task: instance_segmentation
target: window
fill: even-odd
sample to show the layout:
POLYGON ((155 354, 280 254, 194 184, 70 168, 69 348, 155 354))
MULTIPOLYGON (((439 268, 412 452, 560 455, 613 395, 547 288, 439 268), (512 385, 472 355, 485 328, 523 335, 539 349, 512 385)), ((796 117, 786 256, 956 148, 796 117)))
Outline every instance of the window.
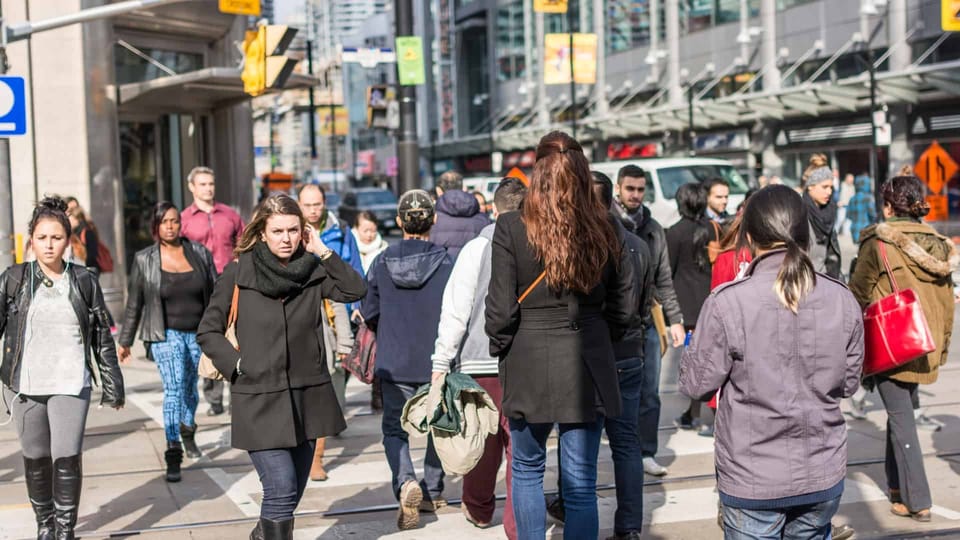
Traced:
MULTIPOLYGON (((153 63, 149 62, 128 49, 120 45, 114 45, 114 58, 117 84, 122 84, 148 81, 170 75, 153 63)), ((203 69, 203 55, 192 53, 144 48, 137 48, 140 52, 169 69, 178 74, 203 69)))
POLYGON ((812 0, 777 0, 776 6, 778 11, 790 8, 799 5, 811 2, 812 0))
POLYGON ((696 182, 705 182, 712 178, 721 177, 729 184, 731 194, 738 195, 744 194, 748 191, 749 187, 744 179, 731 165, 691 165, 687 166, 668 167, 657 169, 657 174, 664 197, 668 199, 674 199, 677 191, 681 185, 696 182))
POLYGON ((650 0, 609 0, 606 16, 606 54, 621 52, 648 45, 650 41, 650 0))
MULTIPOLYGON (((960 58, 960 35, 952 33, 930 54, 923 61, 924 65, 953 60, 960 58)), ((912 44, 912 58, 914 61, 920 58, 935 42, 939 36, 918 41, 912 44)))
POLYGON ((505 81, 523 77, 526 73, 525 56, 526 49, 524 41, 523 6, 522 1, 515 1, 509 4, 500 7, 497 11, 497 27, 495 52, 498 65, 498 71, 497 76, 499 81, 505 81))

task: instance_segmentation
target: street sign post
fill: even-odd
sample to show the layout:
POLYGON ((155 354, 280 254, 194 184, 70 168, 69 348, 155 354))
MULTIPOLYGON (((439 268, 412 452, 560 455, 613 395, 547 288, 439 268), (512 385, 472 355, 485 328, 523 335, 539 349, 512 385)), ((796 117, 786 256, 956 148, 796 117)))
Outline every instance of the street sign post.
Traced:
POLYGON ((0 137, 16 136, 27 134, 25 85, 23 77, 9 76, 1 76, 0 81, 0 137))
POLYGON ((942 221, 948 219, 948 206, 947 187, 948 183, 960 170, 960 166, 938 142, 934 141, 920 156, 914 169, 916 175, 926 183, 929 193, 926 199, 932 209, 925 219, 929 221, 942 221))
POLYGON ((400 86, 413 86, 425 84, 425 70, 422 40, 420 36, 404 36, 396 38, 397 62, 398 78, 400 86))

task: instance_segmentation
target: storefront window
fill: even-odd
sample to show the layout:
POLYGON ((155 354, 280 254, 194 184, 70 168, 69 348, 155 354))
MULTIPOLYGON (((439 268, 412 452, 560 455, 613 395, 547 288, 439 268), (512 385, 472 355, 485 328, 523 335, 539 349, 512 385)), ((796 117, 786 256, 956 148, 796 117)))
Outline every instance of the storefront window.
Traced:
POLYGON ((163 66, 177 74, 203 69, 203 55, 192 53, 154 49, 137 48, 138 52, 153 60, 152 63, 126 47, 119 45, 114 46, 115 58, 116 79, 119 84, 147 81, 171 75, 166 71, 155 64, 159 64, 163 66))
POLYGON ((650 43, 650 0, 610 0, 606 15, 607 35, 606 50, 608 54, 625 51, 644 46, 650 43))
MULTIPOLYGON (((716 9, 715 22, 717 25, 732 22, 738 22, 740 19, 740 0, 716 0, 716 9)), ((757 17, 759 14, 760 4, 760 0, 748 0, 748 9, 749 17, 757 17)))
POLYGON ((691 33, 708 28, 712 25, 714 8, 713 4, 714 0, 686 0, 682 5, 686 8, 687 31, 691 33))
POLYGON ((777 0, 777 11, 793 7, 799 5, 811 2, 814 0, 777 0))
POLYGON ((519 0, 500 7, 497 12, 497 31, 496 54, 498 66, 498 81, 505 81, 523 77, 526 69, 525 62, 525 52, 523 14, 523 4, 519 0))
MULTIPOLYGON (((944 41, 925 58, 922 64, 930 64, 953 60, 960 58, 960 35, 952 32, 944 41)), ((939 37, 939 36, 921 40, 912 45, 912 59, 917 60, 922 55, 926 53, 939 37)))

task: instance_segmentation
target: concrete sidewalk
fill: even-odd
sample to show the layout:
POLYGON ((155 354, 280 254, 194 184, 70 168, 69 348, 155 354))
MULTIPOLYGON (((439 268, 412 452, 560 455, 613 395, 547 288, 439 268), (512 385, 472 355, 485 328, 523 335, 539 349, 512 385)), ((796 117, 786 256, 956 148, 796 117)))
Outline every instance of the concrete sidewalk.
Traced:
MULTIPOLYGON (((85 476, 79 530, 84 539, 136 534, 153 539, 245 539, 259 512, 260 484, 245 453, 229 448, 229 426, 227 416, 212 418, 200 415, 198 438, 206 456, 186 463, 181 484, 168 484, 163 479, 164 436, 161 421, 162 393, 154 364, 140 358, 124 368, 128 391, 128 405, 122 412, 91 407, 85 444, 84 468, 85 476)), ((480 531, 466 523, 455 505, 424 516, 421 529, 397 533, 388 470, 380 442, 380 417, 369 412, 369 387, 353 382, 348 388, 348 431, 327 441, 328 482, 310 484, 299 508, 297 540, 344 538, 504 538, 499 509, 492 528, 480 531)), ((937 384, 922 387, 921 400, 929 416, 946 424, 940 432, 920 431, 927 473, 935 502, 933 522, 922 524, 890 514, 883 469, 885 412, 876 393, 868 395, 869 418, 849 421, 849 470, 843 504, 835 522, 855 525, 861 538, 898 538, 915 531, 939 532, 960 539, 960 401, 955 392, 960 386, 960 355, 953 353, 937 384)), ((686 398, 675 393, 665 393, 660 435, 660 460, 670 467, 670 474, 661 480, 649 477, 645 492, 645 537, 659 539, 718 539, 723 536, 715 523, 717 498, 713 480, 713 440, 673 428, 670 421, 686 407, 686 398)), ((33 538, 35 529, 22 478, 22 462, 14 429, 9 425, 0 429, 0 539, 33 538)), ((610 451, 601 447, 599 481, 601 538, 612 533, 615 497, 610 451)), ((555 452, 551 452, 545 489, 555 489, 555 452)), ((459 499, 460 480, 448 477, 445 496, 459 499)), ((422 461, 424 438, 413 440, 415 464, 422 461)), ((562 528, 553 523, 549 534, 559 539, 562 528)), ((498 493, 505 494, 501 469, 498 493)))

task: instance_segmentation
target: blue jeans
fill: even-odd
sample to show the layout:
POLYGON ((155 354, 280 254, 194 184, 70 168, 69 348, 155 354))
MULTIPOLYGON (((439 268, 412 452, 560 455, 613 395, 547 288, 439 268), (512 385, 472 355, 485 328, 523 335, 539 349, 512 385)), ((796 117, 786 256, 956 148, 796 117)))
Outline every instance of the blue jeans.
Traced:
POLYGON ((151 343, 151 354, 160 372, 163 391, 163 416, 167 441, 180 441, 180 424, 190 427, 195 426, 195 415, 199 400, 197 385, 198 377, 198 368, 201 352, 196 340, 196 333, 167 329, 165 333, 165 341, 151 343))
MULTIPOLYGON (((386 457, 392 473, 392 484, 394 496, 399 499, 400 489, 405 482, 417 479, 410 452, 407 432, 401 427, 401 418, 404 405, 422 384, 406 383, 398 383, 381 380, 383 406, 382 425, 383 443, 386 457)), ((428 438, 424 464, 424 479, 421 485, 425 500, 435 500, 441 497, 444 487, 444 474, 440 460, 435 449, 432 436, 428 438)))
POLYGON ((306 441, 296 447, 253 451, 248 452, 259 477, 263 491, 263 498, 260 517, 276 521, 291 519, 305 489, 314 455, 315 441, 306 441))
POLYGON ((826 502, 774 510, 752 510, 733 508, 721 504, 724 527, 724 540, 831 540, 831 520, 839 508, 841 497, 837 497, 826 502))
POLYGON ((640 444, 641 457, 652 457, 656 455, 658 448, 658 435, 661 404, 659 393, 660 370, 661 366, 660 340, 655 327, 652 326, 646 330, 646 337, 644 350, 643 373, 639 396, 639 406, 637 420, 637 428, 640 444))
POLYGON ((613 459, 615 476, 617 505, 614 524, 615 533, 619 535, 635 531, 640 532, 642 527, 643 511, 643 491, 644 475, 641 451, 641 442, 637 430, 637 424, 644 360, 639 357, 617 360, 618 379, 622 405, 621 415, 615 418, 607 418, 604 423, 613 459))
MULTIPOLYGON (((604 417, 598 415, 596 422, 580 424, 559 424, 561 458, 563 465, 561 472, 561 481, 565 511, 564 537, 572 539, 587 540, 598 538, 599 529, 596 489, 597 461, 604 417)), ((546 509, 543 493, 543 480, 546 462, 546 441, 555 424, 547 423, 530 424, 522 419, 509 418, 513 454, 512 471, 513 508, 516 520, 518 540, 544 540, 546 528, 546 509)))

